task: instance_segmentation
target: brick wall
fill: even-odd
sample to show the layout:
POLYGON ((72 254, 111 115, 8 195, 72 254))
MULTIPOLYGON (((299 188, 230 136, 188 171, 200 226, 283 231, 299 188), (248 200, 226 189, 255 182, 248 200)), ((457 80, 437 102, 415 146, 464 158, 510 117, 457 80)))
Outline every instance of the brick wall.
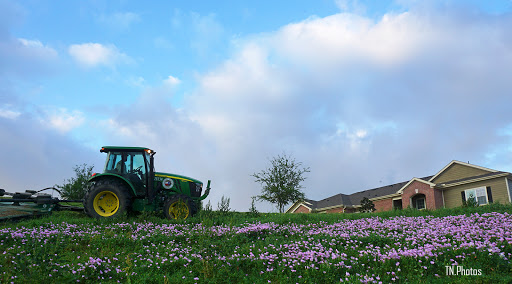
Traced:
POLYGON ((393 209, 393 203, 392 198, 390 198, 388 199, 373 201, 373 202, 375 206, 376 212, 388 211, 393 209))
POLYGON ((306 207, 302 205, 298 205, 300 206, 292 213, 310 213, 310 210, 306 207))
POLYGON ((326 211, 326 213, 343 213, 343 207, 336 207, 338 208, 333 208, 326 211))
POLYGON ((443 207, 442 198, 442 194, 440 190, 435 190, 428 184, 418 181, 414 181, 405 188, 402 194, 402 206, 404 209, 410 207, 408 206, 415 207, 410 204, 411 198, 418 194, 425 194, 425 203, 426 209, 437 209, 443 207))
POLYGON ((359 211, 355 208, 346 208, 345 211, 345 213, 354 213, 359 211))

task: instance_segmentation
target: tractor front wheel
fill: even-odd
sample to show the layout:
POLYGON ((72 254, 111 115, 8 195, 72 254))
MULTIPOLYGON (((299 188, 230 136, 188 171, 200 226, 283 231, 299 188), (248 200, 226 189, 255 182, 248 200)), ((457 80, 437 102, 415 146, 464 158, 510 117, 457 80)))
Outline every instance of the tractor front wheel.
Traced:
POLYGON ((197 207, 194 201, 193 201, 188 197, 184 195, 174 195, 166 200, 163 210, 164 214, 167 219, 186 219, 193 215, 197 212, 197 207))
POLYGON ((113 180, 99 180, 93 185, 85 195, 83 203, 86 214, 95 218, 114 218, 122 215, 127 212, 130 206, 130 197, 127 187, 119 181, 113 180))

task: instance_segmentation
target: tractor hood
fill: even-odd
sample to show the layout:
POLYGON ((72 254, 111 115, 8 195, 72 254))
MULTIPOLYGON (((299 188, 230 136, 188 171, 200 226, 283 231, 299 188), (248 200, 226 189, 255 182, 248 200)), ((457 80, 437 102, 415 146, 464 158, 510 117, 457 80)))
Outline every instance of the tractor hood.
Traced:
POLYGON ((191 182, 198 183, 202 184, 202 182, 196 179, 181 175, 175 174, 166 173, 162 172, 155 172, 155 178, 159 178, 157 177, 164 178, 169 178, 182 180, 191 182))

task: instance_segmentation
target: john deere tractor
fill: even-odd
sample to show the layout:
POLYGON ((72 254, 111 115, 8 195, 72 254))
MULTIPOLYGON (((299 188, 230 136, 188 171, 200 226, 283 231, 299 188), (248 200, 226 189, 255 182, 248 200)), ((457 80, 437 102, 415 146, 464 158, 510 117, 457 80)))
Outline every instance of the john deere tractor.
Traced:
POLYGON ((202 196, 203 183, 195 179, 179 175, 154 171, 154 156, 156 152, 150 149, 142 147, 128 147, 106 146, 101 148, 100 152, 107 154, 104 172, 99 174, 94 174, 89 180, 89 188, 83 200, 85 211, 89 216, 97 218, 112 218, 131 211, 137 212, 146 211, 162 211, 167 219, 185 219, 197 213, 199 206, 199 202, 207 197, 210 191, 210 179, 208 181, 205 193, 202 196))

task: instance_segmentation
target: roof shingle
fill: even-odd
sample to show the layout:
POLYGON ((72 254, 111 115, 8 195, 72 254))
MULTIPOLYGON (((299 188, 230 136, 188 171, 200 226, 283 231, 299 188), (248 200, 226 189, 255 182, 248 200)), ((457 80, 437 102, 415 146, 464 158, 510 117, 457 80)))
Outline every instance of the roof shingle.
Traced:
MULTIPOLYGON (((371 199, 396 193, 399 190, 406 184, 410 181, 403 182, 358 192, 349 195, 343 194, 337 194, 319 201, 316 201, 307 199, 306 201, 312 204, 312 209, 321 209, 336 206, 353 206, 360 205, 361 201, 364 197, 371 199)), ((433 176, 428 176, 420 179, 427 181, 433 176)))

